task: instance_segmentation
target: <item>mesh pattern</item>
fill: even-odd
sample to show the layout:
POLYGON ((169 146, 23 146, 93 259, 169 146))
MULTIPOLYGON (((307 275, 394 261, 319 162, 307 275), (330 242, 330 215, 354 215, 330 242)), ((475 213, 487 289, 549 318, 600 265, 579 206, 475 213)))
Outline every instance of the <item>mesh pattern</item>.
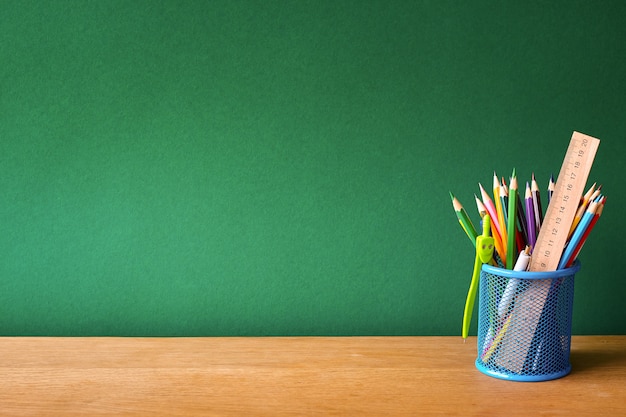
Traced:
MULTIPOLYGON (((571 324, 574 288, 574 273, 576 269, 572 268, 571 275, 545 279, 511 278, 482 270, 479 287, 478 354, 476 365, 482 372, 499 378, 524 381, 537 381, 553 379, 566 375, 572 369, 569 362, 571 331, 571 324)), ((529 273, 520 273, 515 276, 522 276, 529 273)))

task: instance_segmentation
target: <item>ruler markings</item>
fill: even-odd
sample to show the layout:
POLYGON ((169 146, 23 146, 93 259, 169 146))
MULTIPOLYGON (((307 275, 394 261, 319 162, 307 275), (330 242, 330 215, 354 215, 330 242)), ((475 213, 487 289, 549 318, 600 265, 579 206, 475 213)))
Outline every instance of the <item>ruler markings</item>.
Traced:
MULTIPOLYGON (((560 170, 552 197, 531 256, 529 270, 535 272, 556 270, 563 252, 567 237, 585 187, 600 140, 574 131, 560 170)), ((551 286, 551 280, 538 280, 531 282, 529 286, 518 298, 513 309, 510 324, 496 359, 496 364, 516 373, 522 372, 551 286)))

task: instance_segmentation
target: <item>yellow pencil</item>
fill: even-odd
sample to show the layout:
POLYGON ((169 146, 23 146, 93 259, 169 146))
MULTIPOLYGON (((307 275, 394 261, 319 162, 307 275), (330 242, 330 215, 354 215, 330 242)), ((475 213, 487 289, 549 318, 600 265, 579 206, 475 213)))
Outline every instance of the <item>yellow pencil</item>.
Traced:
POLYGON ((511 319, 511 315, 509 315, 503 326, 501 328, 488 349, 484 354, 482 358, 483 362, 485 363, 489 360, 500 344, 504 335, 508 329, 511 319))

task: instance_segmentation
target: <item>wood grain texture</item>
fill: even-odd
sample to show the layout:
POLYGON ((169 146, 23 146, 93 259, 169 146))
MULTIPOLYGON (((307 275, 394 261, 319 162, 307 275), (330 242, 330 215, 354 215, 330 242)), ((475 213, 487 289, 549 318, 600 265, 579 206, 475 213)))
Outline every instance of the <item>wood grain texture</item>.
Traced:
POLYGON ((102 416, 113 415, 136 416, 247 416, 366 415, 379 416, 426 415, 589 416, 626 415, 626 336, 577 336, 572 339, 572 373, 562 379, 538 383, 505 382, 483 375, 473 366, 476 354, 475 337, 464 344, 459 337, 334 337, 242 338, 0 338, 0 416, 102 416))

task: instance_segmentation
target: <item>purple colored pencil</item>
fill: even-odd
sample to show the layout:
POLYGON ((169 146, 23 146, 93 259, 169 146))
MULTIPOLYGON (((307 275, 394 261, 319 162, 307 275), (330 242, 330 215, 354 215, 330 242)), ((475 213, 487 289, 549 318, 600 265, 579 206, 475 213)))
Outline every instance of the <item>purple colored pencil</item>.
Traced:
POLYGON ((527 236, 528 240, 527 243, 531 248, 531 250, 534 249, 535 244, 537 235, 535 223, 534 208, 532 195, 529 183, 526 181, 525 200, 526 215, 527 231, 527 236))

